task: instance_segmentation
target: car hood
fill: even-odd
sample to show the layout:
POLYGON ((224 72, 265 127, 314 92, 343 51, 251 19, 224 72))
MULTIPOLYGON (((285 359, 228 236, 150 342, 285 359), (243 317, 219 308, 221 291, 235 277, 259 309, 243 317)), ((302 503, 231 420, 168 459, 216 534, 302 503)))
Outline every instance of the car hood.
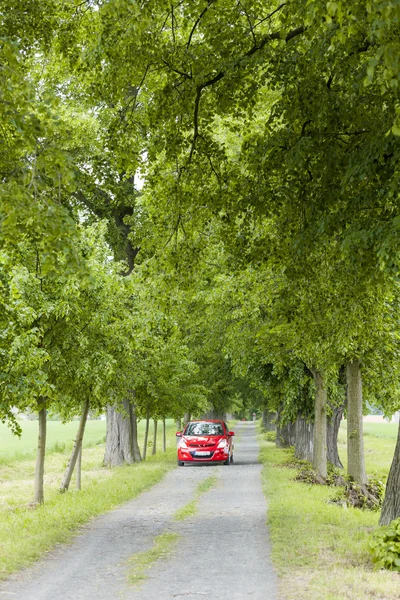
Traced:
POLYGON ((225 436, 222 435, 218 436, 182 436, 188 446, 213 446, 217 444, 225 436))

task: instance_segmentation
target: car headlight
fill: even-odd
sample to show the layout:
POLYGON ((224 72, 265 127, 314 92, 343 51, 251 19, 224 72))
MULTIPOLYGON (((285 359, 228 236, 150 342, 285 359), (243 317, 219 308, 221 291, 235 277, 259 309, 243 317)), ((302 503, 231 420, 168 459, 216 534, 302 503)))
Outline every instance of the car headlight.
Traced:
POLYGON ((227 443, 225 439, 223 439, 218 443, 217 448, 220 448, 221 449, 226 447, 227 445, 227 443))
POLYGON ((187 449, 187 445, 185 441, 182 438, 181 441, 179 443, 179 448, 187 449))

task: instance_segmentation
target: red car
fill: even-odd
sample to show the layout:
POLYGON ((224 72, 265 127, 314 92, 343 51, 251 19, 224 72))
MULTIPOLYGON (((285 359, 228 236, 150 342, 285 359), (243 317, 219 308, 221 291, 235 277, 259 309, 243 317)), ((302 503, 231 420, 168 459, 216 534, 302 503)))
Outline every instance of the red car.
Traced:
POLYGON ((185 462, 199 462, 203 463, 208 462, 220 462, 229 466, 233 461, 233 452, 234 448, 233 441, 234 431, 229 431, 224 421, 218 420, 189 421, 183 432, 176 432, 177 438, 181 438, 178 443, 177 452, 178 465, 183 466, 185 462))

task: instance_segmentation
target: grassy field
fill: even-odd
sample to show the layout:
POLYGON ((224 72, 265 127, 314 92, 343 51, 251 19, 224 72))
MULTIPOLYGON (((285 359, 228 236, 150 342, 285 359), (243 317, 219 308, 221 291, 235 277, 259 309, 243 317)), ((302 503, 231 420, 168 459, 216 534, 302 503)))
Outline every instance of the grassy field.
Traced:
MULTIPOLYGON (((369 599, 394 600, 400 597, 400 574, 373 571, 367 547, 369 537, 378 526, 379 513, 339 507, 328 502, 336 493, 335 488, 309 485, 294 481, 297 470, 282 465, 288 458, 290 452, 275 448, 274 444, 263 440, 261 435, 261 459, 264 465, 263 474, 263 484, 268 502, 268 520, 272 545, 273 560, 280 577, 280 596, 286 600, 352 600, 369 599)), ((368 424, 365 428, 365 446, 367 471, 386 478, 393 456, 397 433, 397 425, 385 424, 368 424)), ((340 433, 339 451, 342 462, 346 465, 346 430, 344 424, 340 433)))
MULTIPOLYGON (((23 434, 20 442, 11 438, 5 429, 1 429, 0 446, 1 457, 0 468, 0 578, 27 565, 53 547, 55 543, 68 540, 75 531, 92 517, 112 509, 123 502, 135 497, 161 479, 167 471, 176 465, 175 424, 171 419, 167 424, 167 453, 161 452, 161 428, 159 422, 158 452, 156 456, 150 456, 145 463, 111 469, 103 468, 105 421, 88 421, 82 461, 82 492, 74 491, 74 480, 68 493, 60 495, 58 489, 69 457, 69 453, 78 423, 74 422, 66 425, 56 422, 49 422, 49 451, 45 466, 45 504, 35 509, 29 508, 29 503, 33 496, 34 456, 37 432, 37 422, 30 421, 22 422, 23 434)), ((144 423, 139 423, 139 443, 143 444, 144 423)))
MULTIPOLYGON (((15 460, 28 459, 33 459, 36 453, 36 449, 38 432, 38 421, 21 421, 22 433, 21 438, 14 436, 6 425, 0 423, 0 463, 4 464, 9 463, 15 460)), ((49 421, 47 425, 47 453, 72 449, 73 443, 78 427, 78 421, 74 421, 64 424, 58 421, 49 421)), ((105 421, 97 420, 88 420, 86 426, 84 440, 84 447, 92 447, 105 441, 106 425, 105 421)))
MULTIPOLYGON (((386 479, 392 461, 397 438, 398 424, 394 423, 381 424, 373 423, 368 423, 364 425, 364 438, 366 467, 368 474, 375 474, 382 479, 386 479)), ((347 452, 346 435, 347 433, 346 422, 344 422, 340 430, 338 447, 342 463, 346 468, 347 462, 347 452)))

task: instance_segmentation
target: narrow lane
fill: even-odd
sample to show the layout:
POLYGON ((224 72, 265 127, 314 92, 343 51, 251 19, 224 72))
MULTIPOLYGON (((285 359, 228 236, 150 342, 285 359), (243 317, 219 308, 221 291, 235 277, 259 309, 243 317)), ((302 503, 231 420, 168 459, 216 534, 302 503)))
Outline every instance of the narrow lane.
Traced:
MULTIPOLYGON (((201 598, 226 598, 237 600, 248 598, 259 600, 277 600, 277 580, 270 559, 270 549, 266 524, 266 505, 261 486, 261 466, 258 462, 258 446, 253 423, 240 423, 236 428, 235 465, 212 468, 219 475, 216 487, 201 497, 197 514, 169 530, 180 532, 181 538, 177 550, 168 561, 158 563, 152 568, 148 581, 137 591, 129 593, 124 597, 134 600, 148 600, 156 598, 181 598, 185 600, 197 600, 201 598)), ((180 471, 183 481, 192 470, 200 470, 195 467, 182 467, 180 471)))
POLYGON ((23 600, 104 600, 118 599, 132 600, 185 598, 184 600, 212 597, 236 599, 247 598, 276 600, 276 578, 270 562, 268 536, 266 525, 266 505, 261 488, 260 465, 257 460, 258 450, 254 424, 241 422, 236 429, 235 464, 228 466, 195 465, 178 468, 168 473, 164 480, 134 500, 107 514, 93 520, 70 544, 59 546, 42 561, 0 584, 0 598, 16 598, 23 600), (127 577, 129 558, 152 547, 155 537, 165 532, 178 532, 181 536, 176 548, 167 559, 154 564, 148 572, 148 579, 139 587, 130 587, 127 577), (212 474, 217 474, 217 485, 200 497, 197 514, 180 523, 173 520, 174 513, 193 499, 198 485, 212 474))

